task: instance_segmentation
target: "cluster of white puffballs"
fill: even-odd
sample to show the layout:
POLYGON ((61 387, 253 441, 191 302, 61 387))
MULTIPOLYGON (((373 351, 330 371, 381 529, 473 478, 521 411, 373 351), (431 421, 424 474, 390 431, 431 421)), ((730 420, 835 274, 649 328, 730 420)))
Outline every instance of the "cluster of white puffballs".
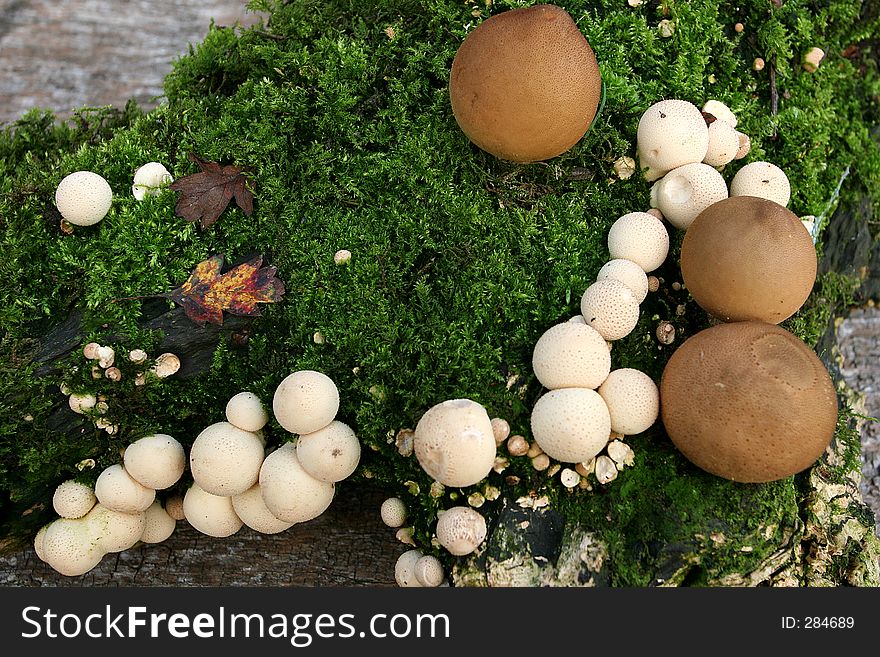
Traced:
POLYGON ((175 484, 183 474, 186 463, 185 451, 181 444, 170 435, 157 434, 141 438, 127 447, 123 457, 124 464, 111 465, 99 475, 94 488, 71 480, 60 484, 53 495, 53 507, 60 518, 40 529, 33 542, 37 556, 63 575, 76 576, 84 574, 96 566, 106 554, 127 550, 138 542, 159 543, 170 537, 181 514, 168 503, 165 508, 155 499, 157 490, 164 490, 175 484))
MULTIPOLYGON (((112 189, 107 180, 100 175, 90 171, 78 171, 65 176, 56 188, 55 199, 56 207, 64 219, 71 224, 81 226, 91 226, 101 221, 107 214, 112 204, 113 196, 112 189)), ((136 200, 142 200, 148 195, 157 195, 174 180, 162 163, 150 162, 136 169, 133 179, 132 192, 136 200)))
POLYGON ((701 110, 691 103, 683 100, 671 99, 661 101, 648 108, 639 121, 637 136, 637 148, 640 164, 648 181, 656 181, 651 190, 651 202, 674 227, 685 230, 704 209, 731 196, 751 196, 763 198, 787 207, 792 192, 785 172, 774 164, 762 161, 750 163, 742 167, 731 180, 729 189, 719 170, 733 160, 745 157, 751 148, 748 136, 736 130, 737 119, 729 108, 717 100, 709 100, 701 110))
POLYGON ((268 420, 268 414, 257 396, 249 392, 240 393, 229 400, 226 409, 227 422, 220 422, 207 427, 194 441, 190 454, 190 466, 194 483, 184 497, 184 514, 191 525, 200 532, 216 537, 226 537, 235 533, 245 524, 259 533, 274 534, 317 517, 329 507, 335 492, 335 484, 353 473, 360 460, 361 446, 353 430, 335 418, 339 407, 339 394, 335 383, 325 374, 311 370, 293 372, 278 385, 273 398, 273 411, 278 424, 299 437, 265 456, 265 442, 261 430, 268 420))

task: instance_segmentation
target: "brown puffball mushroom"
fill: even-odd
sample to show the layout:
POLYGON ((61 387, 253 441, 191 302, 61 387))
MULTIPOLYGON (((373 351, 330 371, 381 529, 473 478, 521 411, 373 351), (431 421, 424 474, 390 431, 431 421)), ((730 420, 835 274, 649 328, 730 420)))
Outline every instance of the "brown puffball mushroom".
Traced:
POLYGON ((780 327, 760 322, 739 322, 717 325, 692 336, 671 356, 661 379, 661 416, 667 432, 676 447, 695 465, 713 474, 739 482, 766 482, 781 479, 810 467, 822 454, 831 441, 837 422, 837 399, 834 386, 821 361, 806 344, 780 327))
POLYGON ((449 91, 453 113, 463 132, 477 146, 501 159, 519 162, 531 162, 549 159, 568 150, 584 136, 594 118, 601 98, 601 75, 594 52, 568 13, 555 5, 539 5, 531 7, 509 10, 486 19, 464 39, 455 56, 451 69, 449 91))
POLYGON ((700 214, 687 230, 681 248, 681 269, 684 283, 698 304, 709 313, 723 321, 757 320, 777 324, 794 314, 807 299, 814 285, 817 269, 817 256, 812 240, 797 216, 780 205, 762 198, 746 196, 735 196, 712 205, 700 214))

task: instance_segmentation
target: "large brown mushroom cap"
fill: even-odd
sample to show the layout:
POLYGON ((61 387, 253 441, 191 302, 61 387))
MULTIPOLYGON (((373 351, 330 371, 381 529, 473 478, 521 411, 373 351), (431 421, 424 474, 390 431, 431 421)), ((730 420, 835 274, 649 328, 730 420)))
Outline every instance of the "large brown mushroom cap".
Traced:
POLYGON ((664 371, 660 388, 662 421, 673 443, 692 463, 711 473, 738 482, 766 482, 783 478, 808 468, 820 457, 832 438, 837 423, 837 400, 833 384, 821 361, 805 343, 780 327, 760 322, 739 322, 714 326, 691 337, 673 354, 664 371))
POLYGON ((523 162, 546 160, 565 152, 584 136, 596 113, 601 95, 601 75, 594 52, 568 13, 552 4, 505 11, 484 21, 466 37, 455 56, 451 70, 449 92, 454 115, 464 133, 480 148, 501 159, 523 162))
POLYGON ((723 321, 739 321, 754 320, 777 324, 794 314, 807 299, 814 285, 817 269, 816 251, 809 235, 796 215, 774 202, 757 197, 739 196, 719 201, 702 212, 687 229, 681 250, 681 269, 684 283, 698 304, 709 313, 723 321))

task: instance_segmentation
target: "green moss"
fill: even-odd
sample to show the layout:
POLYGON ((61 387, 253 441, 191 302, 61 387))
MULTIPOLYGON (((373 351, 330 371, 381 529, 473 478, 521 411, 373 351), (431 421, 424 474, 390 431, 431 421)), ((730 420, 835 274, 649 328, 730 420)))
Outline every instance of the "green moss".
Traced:
MULTIPOLYGON (((866 192, 880 203, 880 153, 867 132, 876 122, 880 77, 871 57, 843 58, 844 48, 877 32, 878 20, 855 0, 820 3, 790 0, 780 9, 765 0, 648 3, 633 9, 617 1, 572 1, 566 5, 598 55, 608 95, 604 109, 589 134, 570 151, 546 164, 515 165, 498 161, 467 142, 450 112, 446 85, 452 57, 467 32, 481 17, 532 1, 471 5, 445 0, 252 2, 271 14, 268 24, 241 31, 214 27, 166 79, 167 103, 142 117, 131 111, 111 122, 78 128, 53 127, 46 116, 34 114, 0 136, 0 212, 0 324, 3 328, 0 386, 20 392, 3 400, 0 430, 0 512, 6 534, 24 539, 51 511, 20 515, 35 504, 46 505, 57 482, 80 474, 74 464, 93 457, 98 470, 116 461, 119 448, 150 430, 170 433, 188 444, 206 424, 221 420, 226 398, 246 388, 268 402, 279 380, 295 369, 316 368, 335 378, 342 395, 340 418, 354 426, 366 448, 354 485, 368 475, 429 513, 478 488, 429 497, 430 477, 396 450, 393 436, 442 399, 470 396, 528 436, 529 410, 542 392, 530 370, 531 348, 544 330, 578 312, 579 298, 608 257, 605 233, 619 215, 648 207, 649 185, 639 176, 617 180, 613 160, 634 153, 637 121, 647 106, 663 98, 720 99, 731 107, 754 145, 749 158, 724 169, 728 180, 744 162, 768 158, 788 172, 794 190, 791 209, 826 218, 841 172, 851 168, 843 198, 866 192), (208 372, 196 378, 134 386, 132 369, 119 385, 91 378, 89 366, 77 352, 61 370, 37 379, 26 355, 32 337, 76 309, 84 311, 85 340, 119 337, 121 349, 153 347, 161 337, 139 329, 143 302, 119 298, 167 292, 184 281, 196 263, 217 252, 234 262, 259 252, 288 288, 283 302, 266 307, 246 346, 223 341, 208 372), (253 217, 231 208, 206 232, 174 215, 174 193, 138 202, 128 194, 134 169, 149 160, 163 161, 177 179, 193 171, 187 153, 251 168, 257 202, 253 217), (100 172, 117 192, 112 210, 99 225, 63 235, 51 202, 54 187, 65 174, 82 168, 100 172), (121 427, 115 436, 90 429, 74 440, 49 423, 50 410, 65 403, 56 385, 63 383, 109 397, 109 417, 121 427), (778 114, 771 113, 769 78, 750 67, 758 54, 777 68, 778 114), (798 54, 817 43, 830 54, 816 74, 799 68, 798 54), (665 8, 677 27, 672 38, 661 38, 656 28, 665 8), (343 247, 354 253, 348 266, 334 266, 333 254, 343 247)), ((659 432, 632 438, 638 461, 607 488, 572 494, 549 488, 566 515, 597 528, 611 547, 615 585, 639 585, 663 577, 673 545, 699 557, 692 572, 671 574, 693 584, 760 562, 778 536, 798 523, 797 486, 791 480, 755 487, 722 482, 691 467, 659 432), (705 535, 714 518, 723 541, 705 535)), ((637 330, 613 347, 614 367, 639 367, 658 379, 672 347, 660 347, 652 335, 659 319, 673 321, 681 341, 708 324, 685 290, 675 290, 679 237, 675 238, 662 292, 646 300, 637 330)), ((810 303, 785 326, 814 345, 834 308, 851 300, 850 282, 830 274, 822 278, 810 303)), ((543 486, 547 479, 521 457, 488 482, 515 495, 543 486)), ((432 514, 416 519, 416 534, 426 545, 432 514)), ((273 421, 266 434, 273 445, 290 439, 273 421)))

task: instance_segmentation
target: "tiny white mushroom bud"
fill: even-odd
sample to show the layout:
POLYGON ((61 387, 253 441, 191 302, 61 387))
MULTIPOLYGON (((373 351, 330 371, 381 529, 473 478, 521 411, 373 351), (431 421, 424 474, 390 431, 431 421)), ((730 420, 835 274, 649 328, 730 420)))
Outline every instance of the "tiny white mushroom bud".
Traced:
POLYGON ((739 142, 739 147, 736 154, 734 159, 741 159, 747 156, 751 149, 751 141, 748 135, 738 132, 737 134, 739 142))
POLYGON ((380 509, 380 513, 383 523, 389 527, 395 528, 400 527, 405 523, 407 516, 406 506, 402 500, 396 497, 392 497, 385 500, 382 504, 380 509))
POLYGON ((128 358, 132 363, 139 364, 144 363, 147 359, 147 354, 144 350, 140 349, 134 349, 129 352, 128 358))
POLYGON ((544 451, 537 441, 530 444, 528 449, 525 455, 530 458, 534 458, 534 457, 544 453, 544 451))
POLYGON ((531 459, 531 463, 533 468, 537 471, 543 471, 547 469, 550 465, 550 457, 546 454, 539 454, 531 459))
POLYGON ((142 372, 137 374, 136 374, 134 382, 136 386, 140 386, 145 385, 146 381, 146 374, 142 372))
POLYGON ((435 481, 430 485, 429 494, 433 499, 437 499, 441 497, 445 494, 445 486, 439 482, 435 481))
POLYGON ((90 360, 96 360, 100 357, 99 352, 101 345, 95 342, 90 342, 83 347, 83 353, 84 357, 90 360))
POLYGON ((63 395, 68 396, 72 394, 72 390, 67 384, 63 383, 61 383, 59 387, 60 391, 63 395))
POLYGON ((79 471, 83 471, 87 469, 91 469, 95 467, 96 463, 94 459, 89 458, 78 462, 75 466, 79 471))
POLYGON ((634 453, 630 446, 619 440, 614 440, 609 443, 607 450, 608 455, 615 463, 618 469, 622 469, 626 466, 632 466, 634 463, 634 453))
POLYGON ((395 566, 395 580, 400 587, 420 587, 421 585, 416 576, 415 569, 417 562, 422 558, 423 554, 420 550, 415 549, 404 552, 398 559, 395 566))
POLYGON ((501 418, 492 418, 491 423, 496 444, 497 447, 506 440, 510 434, 511 429, 509 423, 505 420, 501 418))
POLYGON ((404 527, 397 530, 395 534, 395 538, 402 543, 407 545, 416 546, 414 539, 414 527, 404 527))
POLYGON ((594 472, 596 459, 594 458, 586 462, 576 464, 575 469, 576 472, 583 477, 586 477, 590 474, 594 472))
POLYGON ((674 34, 675 30, 675 24, 672 20, 664 19, 659 22, 658 27, 658 31, 661 37, 665 38, 669 38, 674 34))
POLYGON ((628 179, 630 177, 636 172, 636 164, 634 159, 628 156, 621 156, 613 163, 614 170, 618 177, 622 180, 628 179))
POLYGON ((108 367, 105 372, 105 377, 110 380, 116 382, 122 380, 122 374, 120 369, 116 367, 108 367))
POLYGON ((574 470, 565 467, 560 474, 560 481, 565 487, 570 489, 576 487, 580 482, 582 476, 574 470))
POLYGON ((115 357, 115 351, 112 347, 106 346, 102 346, 97 349, 99 364, 99 366, 103 368, 107 368, 113 365, 115 357))
POLYGON ((84 412, 93 408, 98 401, 94 395, 87 393, 75 393, 70 395, 68 402, 70 408, 76 413, 83 414, 84 412))
POLYGON ((821 62, 824 58, 826 53, 820 48, 816 47, 811 47, 802 57, 802 68, 808 72, 813 73, 818 69, 821 62))
POLYGON ((323 333, 319 331, 316 331, 313 335, 313 342, 316 344, 324 344, 326 339, 323 333))
POLYGON ((654 276, 650 276, 647 278, 648 282, 648 292, 658 292, 660 283, 658 278, 654 276))
POLYGON ((412 455, 414 447, 414 442, 415 432, 411 429, 405 429, 407 428, 399 430, 395 438, 395 443, 398 453, 402 456, 408 457, 412 455))
POLYGON ((478 492, 475 492, 468 496, 467 500, 469 505, 474 508, 480 508, 484 504, 486 500, 482 493, 478 492))
POLYGON ((478 512, 468 507, 459 506, 448 509, 439 517, 436 529, 436 535, 440 544, 455 556, 462 556, 472 553, 486 539, 487 529, 485 518, 478 512))
POLYGON ((616 478, 618 474, 618 471, 612 459, 602 454, 601 456, 597 457, 595 467, 595 475, 600 484, 607 484, 616 478))
POLYGON ((334 263, 338 266, 347 264, 352 259, 352 254, 349 250, 341 249, 334 254, 334 263))
POLYGON ((530 448, 528 441, 522 435, 514 435, 509 438, 507 444, 508 452, 513 456, 523 456, 527 454, 530 448))
POLYGON ((158 162, 149 162, 138 168, 135 172, 133 178, 132 192, 137 201, 141 201, 147 196, 157 196, 162 190, 162 188, 173 182, 173 178, 165 166, 158 162))
POLYGON ((180 369, 181 364, 179 359, 174 353, 164 353, 157 357, 155 364, 152 368, 152 372, 159 378, 165 378, 174 374, 180 369))
POLYGON ((509 461, 507 458, 500 456, 496 456, 492 469, 496 473, 500 474, 509 467, 509 461))
POLYGON ((550 466, 546 472, 548 477, 552 477, 556 475, 563 467, 557 463, 550 466))
POLYGON ((415 575, 420 584, 424 587, 438 587, 444 582, 444 574, 441 562, 435 557, 431 555, 427 555, 419 558, 415 565, 415 575))
POLYGON ((110 435, 115 435, 119 430, 119 426, 115 424, 111 424, 104 428, 104 431, 110 435))
POLYGON ((109 210, 112 203, 112 190, 108 182, 98 174, 87 171, 79 171, 67 175, 58 185, 55 195, 55 205, 65 220, 71 224, 82 226, 89 226, 97 223, 102 220, 109 210))
POLYGON ((752 67, 755 71, 761 71, 765 67, 765 63, 764 59, 759 57, 754 60, 752 67))

